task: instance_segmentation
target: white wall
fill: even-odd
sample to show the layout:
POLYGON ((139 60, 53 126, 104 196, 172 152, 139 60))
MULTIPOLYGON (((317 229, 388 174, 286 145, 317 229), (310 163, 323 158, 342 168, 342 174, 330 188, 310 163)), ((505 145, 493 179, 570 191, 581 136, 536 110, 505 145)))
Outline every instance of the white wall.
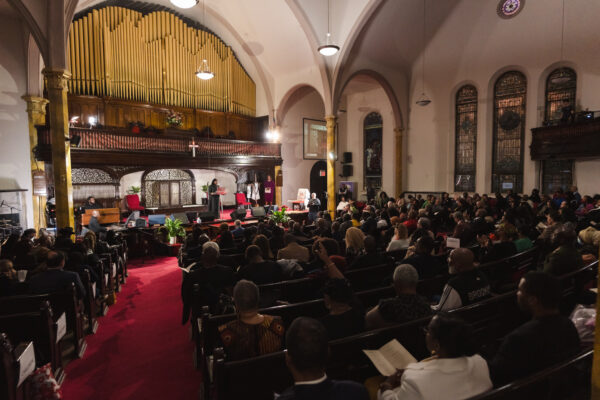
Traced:
POLYGON ((120 180, 120 198, 124 199, 127 194, 130 187, 133 186, 142 187, 141 179, 144 171, 139 171, 124 175, 120 180))
MULTIPOLYGON (((0 189, 12 189, 16 188, 27 189, 26 195, 21 197, 26 200, 24 206, 26 219, 22 221, 24 226, 33 227, 32 190, 29 148, 28 117, 26 111, 26 104, 20 97, 26 93, 26 67, 23 32, 22 25, 19 20, 0 14, 0 45, 0 189)), ((9 209, 1 208, 0 213, 10 213, 9 209)))
MULTIPOLYGON (((522 12, 513 19, 503 20, 496 15, 496 0, 464 0, 459 2, 445 21, 429 40, 426 52, 425 91, 433 101, 428 107, 420 107, 414 104, 421 93, 421 58, 414 62, 410 95, 407 146, 408 190, 453 190, 454 150, 454 98, 457 89, 465 83, 474 83, 479 93, 476 191, 489 192, 491 188, 493 84, 499 75, 508 70, 515 69, 524 73, 528 80, 526 122, 524 150, 524 192, 539 186, 539 164, 530 159, 531 128, 541 125, 545 78, 560 60, 562 0, 528 1, 522 12)), ((577 105, 593 110, 600 110, 600 45, 596 39, 600 33, 597 17, 600 13, 600 1, 566 1, 564 63, 574 68, 578 75, 577 105)), ((600 192, 598 174, 600 160, 575 163, 575 179, 582 193, 600 192)))
POLYGON ((297 196, 297 192, 299 188, 310 188, 310 170, 317 160, 303 160, 303 118, 307 118, 325 120, 325 112, 323 102, 319 94, 316 91, 312 90, 300 98, 293 97, 290 101, 293 102, 280 125, 281 140, 283 183, 282 191, 283 205, 289 205, 288 200, 294 200, 297 196))
POLYGON ((394 196, 396 191, 395 184, 396 167, 395 148, 394 117, 391 105, 385 92, 382 87, 364 92, 348 94, 341 102, 346 104, 346 113, 338 116, 338 157, 336 183, 342 180, 357 182, 359 188, 358 199, 367 194, 363 188, 364 182, 364 134, 363 129, 365 117, 372 112, 378 112, 382 117, 383 122, 382 181, 382 190, 386 191, 389 196, 394 196), (342 178, 338 177, 342 170, 341 160, 343 152, 352 152, 353 176, 342 178))

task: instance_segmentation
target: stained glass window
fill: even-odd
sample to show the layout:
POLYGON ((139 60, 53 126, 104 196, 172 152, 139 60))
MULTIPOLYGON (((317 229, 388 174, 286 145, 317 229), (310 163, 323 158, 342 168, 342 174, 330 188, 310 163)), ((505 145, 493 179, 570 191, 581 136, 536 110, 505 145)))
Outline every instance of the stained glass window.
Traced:
POLYGON ((563 116, 563 107, 568 106, 574 111, 576 99, 576 93, 577 79, 575 71, 569 68, 564 67, 555 70, 551 72, 546 81, 545 102, 545 121, 546 125, 554 125, 558 124, 563 116), (567 100, 568 104, 563 102, 567 100))
POLYGON ((365 116, 364 125, 364 188, 370 186, 375 189, 381 188, 382 184, 382 118, 379 113, 373 112, 365 116))
POLYGON ((523 144, 524 140, 527 84, 526 77, 519 71, 509 71, 500 76, 496 82, 494 90, 493 148, 492 177, 492 192, 513 190, 515 192, 522 192, 523 186, 523 144))
POLYGON ((548 194, 552 194, 556 189, 560 188, 565 192, 572 184, 572 170, 573 162, 570 160, 544 160, 542 167, 542 193, 548 194))
POLYGON ((475 192, 476 154, 477 116, 477 89, 471 85, 465 85, 459 89, 456 95, 455 122, 455 181, 455 191, 465 192, 466 191, 475 192))

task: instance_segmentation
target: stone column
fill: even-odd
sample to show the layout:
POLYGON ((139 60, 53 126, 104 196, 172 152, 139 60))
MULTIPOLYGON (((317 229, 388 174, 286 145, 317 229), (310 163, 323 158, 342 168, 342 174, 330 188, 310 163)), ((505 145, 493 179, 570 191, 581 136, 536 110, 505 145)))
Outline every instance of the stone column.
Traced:
POLYGON ((396 197, 398 199, 403 191, 403 129, 399 127, 394 128, 396 145, 396 175, 395 177, 396 197))
POLYGON ((74 228, 73 201, 70 152, 68 110, 67 93, 67 82, 71 75, 66 69, 60 69, 44 68, 43 73, 45 77, 49 101, 49 115, 52 146, 52 159, 55 197, 56 203, 56 216, 58 229, 69 226, 74 228))
MULTIPOLYGON (((33 176, 33 172, 44 173, 44 161, 36 162, 33 150, 38 144, 38 139, 36 125, 44 125, 46 112, 45 106, 49 103, 47 99, 39 97, 26 95, 21 97, 27 103, 28 125, 30 144, 30 154, 32 177, 32 188, 34 187, 33 176)), ((37 232, 42 227, 46 227, 45 211, 44 208, 48 197, 35 195, 32 191, 34 226, 37 232)))
POLYGON ((336 116, 331 115, 326 117, 327 139, 327 182, 328 204, 328 210, 333 220, 335 217, 336 210, 335 197, 336 192, 335 183, 335 158, 336 154, 335 145, 335 138, 336 116))

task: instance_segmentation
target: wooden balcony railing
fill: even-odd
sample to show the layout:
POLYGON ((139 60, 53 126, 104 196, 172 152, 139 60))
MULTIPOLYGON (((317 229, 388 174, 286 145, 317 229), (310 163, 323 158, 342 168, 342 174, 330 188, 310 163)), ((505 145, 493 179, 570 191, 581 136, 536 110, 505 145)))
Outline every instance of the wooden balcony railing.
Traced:
POLYGON ((591 121, 562 125, 546 127, 541 127, 532 129, 532 143, 530 148, 532 160, 557 159, 575 159, 595 157, 600 157, 600 118, 591 121))
MULTIPOLYGON (((150 152, 159 153, 192 154, 192 146, 196 146, 195 150, 196 156, 214 156, 218 157, 241 156, 266 157, 281 157, 281 144, 221 139, 195 137, 192 133, 170 132, 149 134, 145 133, 135 134, 126 130, 105 128, 98 129, 92 128, 70 128, 70 136, 78 135, 82 138, 78 147, 73 147, 71 151, 101 151, 124 152, 150 152)), ((51 146, 51 138, 48 128, 38 128, 38 143, 42 146, 51 146)))

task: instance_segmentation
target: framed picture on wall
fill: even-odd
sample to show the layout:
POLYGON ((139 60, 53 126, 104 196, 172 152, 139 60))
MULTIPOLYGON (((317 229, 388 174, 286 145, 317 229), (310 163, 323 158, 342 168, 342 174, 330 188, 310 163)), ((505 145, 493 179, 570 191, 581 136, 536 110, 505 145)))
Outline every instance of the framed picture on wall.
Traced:
POLYGON ((303 158, 307 160, 325 160, 327 156, 327 129, 325 121, 306 118, 303 118, 303 158))

